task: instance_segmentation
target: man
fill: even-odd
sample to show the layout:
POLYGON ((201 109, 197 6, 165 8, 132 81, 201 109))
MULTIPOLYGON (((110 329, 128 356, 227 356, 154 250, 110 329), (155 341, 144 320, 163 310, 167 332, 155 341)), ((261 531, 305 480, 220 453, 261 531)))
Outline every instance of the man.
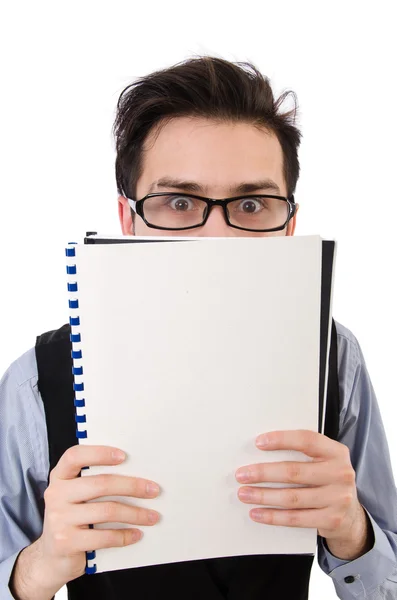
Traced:
MULTIPOLYGON (((238 557, 230 563, 225 559, 114 572, 107 577, 84 575, 86 550, 138 543, 142 536, 139 525, 155 525, 158 519, 156 511, 115 503, 88 502, 103 496, 157 497, 161 483, 113 475, 78 478, 81 468, 88 465, 112 465, 123 460, 122 449, 73 445, 54 459, 52 436, 62 435, 62 422, 49 432, 48 409, 57 405, 56 393, 44 401, 42 376, 38 377, 38 345, 13 363, 2 379, 0 400, 1 536, 0 563, 1 598, 48 600, 67 582, 71 598, 152 598, 163 595, 175 598, 306 598, 310 566, 299 557, 238 557), (88 528, 89 524, 110 521, 132 524, 133 528, 112 531, 88 528)), ((280 108, 285 95, 275 101, 268 81, 251 65, 239 65, 208 57, 189 61, 152 74, 128 87, 120 97, 115 125, 117 155, 116 164, 120 222, 124 235, 251 236, 294 235, 298 209, 293 196, 299 174, 298 149, 301 135, 294 123, 294 111, 282 115, 280 108)), ((260 528, 264 522, 279 526, 316 527, 319 535, 319 564, 333 579, 339 598, 397 599, 397 537, 396 492, 387 445, 377 402, 359 345, 349 330, 337 323, 338 372, 340 403, 338 440, 312 431, 265 432, 254 442, 261 450, 298 449, 315 459, 309 463, 279 463, 247 465, 236 472, 242 503, 279 507, 250 510, 250 515, 260 528), (300 488, 273 488, 252 486, 269 481, 301 484, 300 488)))

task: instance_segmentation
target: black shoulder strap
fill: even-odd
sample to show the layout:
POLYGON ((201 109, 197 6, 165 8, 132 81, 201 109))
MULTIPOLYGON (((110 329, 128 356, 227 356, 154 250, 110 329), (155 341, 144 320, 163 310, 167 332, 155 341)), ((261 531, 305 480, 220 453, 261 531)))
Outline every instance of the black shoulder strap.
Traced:
POLYGON ((66 324, 59 329, 47 332, 37 337, 35 349, 38 372, 38 388, 43 401, 47 426, 49 450, 50 470, 55 467, 60 458, 69 447, 77 445, 74 402, 73 380, 71 351, 72 347, 70 340, 70 325, 66 324))

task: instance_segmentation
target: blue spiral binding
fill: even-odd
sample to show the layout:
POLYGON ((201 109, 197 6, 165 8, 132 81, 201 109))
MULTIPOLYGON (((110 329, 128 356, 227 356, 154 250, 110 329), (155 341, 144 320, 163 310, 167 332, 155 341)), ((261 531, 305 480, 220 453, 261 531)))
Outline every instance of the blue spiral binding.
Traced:
MULTIPOLYGON (((75 329, 80 327, 80 318, 78 314, 79 305, 79 301, 76 295, 78 292, 78 283, 75 281, 68 281, 67 286, 67 290, 70 295, 68 303, 69 307, 69 322, 71 330, 70 341, 72 346, 71 355, 73 362, 72 371, 74 379, 73 388, 75 395, 74 402, 75 410, 76 436, 78 440, 87 439, 86 416, 85 412, 80 411, 85 408, 84 389, 84 383, 82 379, 84 373, 83 366, 74 361, 81 361, 83 357, 81 348, 75 346, 81 344, 81 333, 75 329)), ((67 275, 77 275, 77 270, 76 265, 73 260, 76 256, 75 247, 75 243, 71 242, 66 249, 65 253, 68 260, 71 259, 66 268, 67 275)), ((95 562, 96 556, 96 551, 86 552, 86 566, 85 570, 86 574, 94 574, 97 570, 97 566, 95 562)), ((83 467, 84 471, 90 467, 83 467)), ((93 529, 93 524, 88 526, 93 529)))

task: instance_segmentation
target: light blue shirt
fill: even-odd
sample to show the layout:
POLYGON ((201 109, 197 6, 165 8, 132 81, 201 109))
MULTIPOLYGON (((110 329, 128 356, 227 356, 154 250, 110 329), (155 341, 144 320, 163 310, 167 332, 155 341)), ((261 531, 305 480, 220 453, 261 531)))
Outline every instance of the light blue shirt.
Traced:
MULTIPOLYGON (((388 447, 376 398, 359 344, 351 332, 341 324, 336 323, 337 330, 339 383, 341 404, 339 441, 349 447, 352 464, 356 472, 356 482, 359 500, 368 513, 374 532, 375 546, 363 556, 353 561, 340 560, 329 553, 321 538, 318 550, 318 562, 323 571, 332 578, 338 597, 344 600, 388 600, 397 599, 397 496, 388 447), (351 584, 344 580, 349 576, 355 577, 351 584)), ((0 600, 12 599, 9 587, 10 575, 19 552, 42 534, 44 505, 43 495, 48 483, 49 461, 46 424, 43 404, 38 391, 38 376, 34 347, 10 365, 0 383, 0 600)))

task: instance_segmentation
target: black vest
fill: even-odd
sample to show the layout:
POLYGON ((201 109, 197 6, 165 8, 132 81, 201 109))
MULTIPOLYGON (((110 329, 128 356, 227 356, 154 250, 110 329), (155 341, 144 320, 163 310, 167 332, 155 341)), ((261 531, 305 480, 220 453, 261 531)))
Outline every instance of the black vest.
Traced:
MULTIPOLYGON (((232 600, 307 600, 310 574, 313 561, 313 555, 263 555, 203 560, 129 569, 83 576, 67 584, 69 600, 158 600, 163 597, 175 600, 221 600, 226 598, 232 600)), ((70 325, 65 325, 58 330, 47 332, 37 338, 35 351, 38 369, 38 385, 45 411, 49 449, 50 470, 52 470, 66 450, 77 443, 75 435, 75 417, 70 332, 70 325)), ((337 440, 339 423, 339 388, 337 366, 337 347, 336 328, 333 320, 329 366, 325 435, 337 440)))

